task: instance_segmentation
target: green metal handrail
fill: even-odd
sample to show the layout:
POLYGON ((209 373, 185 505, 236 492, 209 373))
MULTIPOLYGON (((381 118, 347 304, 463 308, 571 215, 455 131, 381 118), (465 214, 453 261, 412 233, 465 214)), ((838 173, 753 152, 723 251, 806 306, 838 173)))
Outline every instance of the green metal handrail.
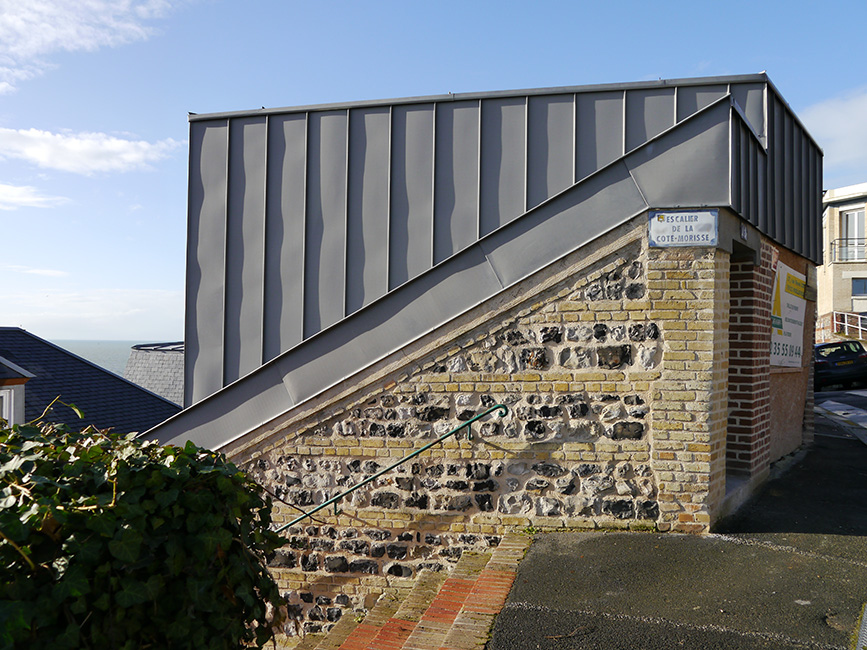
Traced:
POLYGON ((500 417, 505 417, 508 413, 508 407, 502 404, 497 404, 461 424, 452 430, 387 467, 377 472, 360 483, 329 499, 312 510, 301 515, 290 522, 281 526, 274 531, 278 533, 313 515, 331 504, 335 504, 335 516, 341 513, 337 508, 337 503, 346 496, 357 490, 395 468, 459 432, 463 429, 467 428, 467 438, 472 440, 472 431, 470 425, 491 413, 500 410, 500 417))

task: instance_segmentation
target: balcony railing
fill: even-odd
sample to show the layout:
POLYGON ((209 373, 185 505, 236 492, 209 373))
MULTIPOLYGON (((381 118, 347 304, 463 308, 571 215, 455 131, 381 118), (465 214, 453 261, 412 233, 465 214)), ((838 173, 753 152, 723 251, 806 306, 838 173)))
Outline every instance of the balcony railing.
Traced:
POLYGON ((867 339, 867 316, 861 314, 841 312, 833 312, 833 331, 844 336, 863 340, 867 339))
POLYGON ((856 262, 867 261, 867 239, 863 238, 839 238, 831 242, 831 262, 856 262))

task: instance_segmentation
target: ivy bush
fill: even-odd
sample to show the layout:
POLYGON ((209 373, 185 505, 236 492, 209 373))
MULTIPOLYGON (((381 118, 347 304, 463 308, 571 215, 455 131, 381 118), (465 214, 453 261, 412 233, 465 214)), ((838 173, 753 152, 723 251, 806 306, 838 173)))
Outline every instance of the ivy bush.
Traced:
POLYGON ((266 569, 265 558, 284 541, 269 530, 271 505, 257 484, 222 456, 188 444, 183 448, 160 445, 93 429, 75 432, 62 425, 43 424, 0 428, 0 648, 54 649, 81 648, 170 648, 223 649, 264 646, 273 635, 273 619, 283 604, 277 587, 266 569))

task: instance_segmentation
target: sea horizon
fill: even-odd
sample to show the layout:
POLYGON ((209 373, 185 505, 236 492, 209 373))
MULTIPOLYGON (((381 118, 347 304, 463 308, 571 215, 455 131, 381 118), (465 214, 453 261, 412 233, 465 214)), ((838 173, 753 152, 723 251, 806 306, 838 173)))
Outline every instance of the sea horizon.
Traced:
POLYGON ((66 350, 122 377, 133 346, 143 344, 147 341, 133 340, 78 339, 57 339, 50 342, 66 350))

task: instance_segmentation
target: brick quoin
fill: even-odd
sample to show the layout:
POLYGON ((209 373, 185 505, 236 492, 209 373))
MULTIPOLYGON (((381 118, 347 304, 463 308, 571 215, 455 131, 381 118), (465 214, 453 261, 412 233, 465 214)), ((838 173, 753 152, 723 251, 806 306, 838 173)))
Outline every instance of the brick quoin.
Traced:
POLYGON ((767 372, 770 360, 770 308, 773 290, 772 249, 766 242, 762 247, 761 260, 759 265, 746 261, 732 261, 730 273, 731 282, 729 332, 730 355, 729 360, 729 407, 726 464, 726 474, 752 476, 762 471, 766 466, 769 455, 770 435, 770 378, 767 372))

